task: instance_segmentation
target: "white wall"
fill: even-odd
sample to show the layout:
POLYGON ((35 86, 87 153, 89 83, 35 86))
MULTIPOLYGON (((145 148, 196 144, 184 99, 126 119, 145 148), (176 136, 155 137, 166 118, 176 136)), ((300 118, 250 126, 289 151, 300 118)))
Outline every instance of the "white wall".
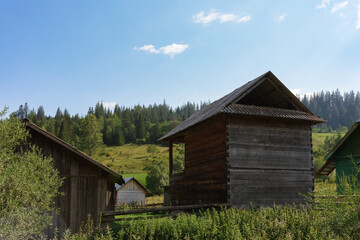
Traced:
POLYGON ((145 204, 145 191, 137 182, 132 179, 117 191, 117 194, 116 205, 121 205, 121 203, 125 203, 130 204, 134 203, 141 204, 145 204))

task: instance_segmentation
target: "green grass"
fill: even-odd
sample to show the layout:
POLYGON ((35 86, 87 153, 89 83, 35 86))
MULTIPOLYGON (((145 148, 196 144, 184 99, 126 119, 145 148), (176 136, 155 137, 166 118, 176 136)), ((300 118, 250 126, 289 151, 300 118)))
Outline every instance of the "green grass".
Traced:
MULTIPOLYGON (((156 151, 153 153, 148 153, 147 150, 148 144, 145 145, 127 144, 122 146, 118 146, 104 147, 94 155, 94 158, 103 164, 125 176, 130 176, 130 175, 147 173, 148 172, 147 168, 154 162, 158 164, 163 162, 168 164, 168 147, 160 146, 156 145, 156 151)), ((176 144, 173 149, 174 149, 174 155, 176 155, 181 146, 176 144)), ((138 175, 139 179, 135 176, 138 180, 142 181, 146 176, 144 175, 138 175)))
MULTIPOLYGON (((336 137, 337 133, 335 132, 331 132, 333 133, 312 133, 312 139, 313 149, 314 151, 321 147, 324 142, 324 141, 326 138, 327 137, 336 137)), ((346 132, 341 132, 342 136, 345 135, 346 132)))
POLYGON ((135 177, 136 180, 140 182, 143 186, 146 186, 146 179, 147 173, 137 173, 133 174, 125 174, 121 175, 125 178, 130 177, 135 177))

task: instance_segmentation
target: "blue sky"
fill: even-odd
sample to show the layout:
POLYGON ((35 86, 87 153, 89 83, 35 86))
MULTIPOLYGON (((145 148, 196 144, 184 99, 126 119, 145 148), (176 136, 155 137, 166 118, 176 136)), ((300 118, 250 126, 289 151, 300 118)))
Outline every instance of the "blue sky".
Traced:
POLYGON ((273 72, 290 90, 302 94, 323 90, 360 91, 360 0, 337 1, 331 0, 274 1, 256 0, 246 1, 188 0, 170 1, 163 0, 73 1, 36 1, 0 0, 0 107, 9 106, 12 113, 25 101, 32 107, 44 106, 46 114, 54 115, 57 107, 66 108, 72 113, 85 114, 89 107, 103 100, 109 107, 116 103, 126 106, 160 103, 165 99, 168 104, 175 107, 187 102, 213 101, 269 70, 273 72))

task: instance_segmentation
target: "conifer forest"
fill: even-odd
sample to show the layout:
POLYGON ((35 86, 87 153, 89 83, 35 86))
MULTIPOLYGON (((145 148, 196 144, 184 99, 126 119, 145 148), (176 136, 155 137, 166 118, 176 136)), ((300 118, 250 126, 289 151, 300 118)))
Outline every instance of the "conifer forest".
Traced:
MULTIPOLYGON (((190 102, 178 107, 174 108, 166 104, 165 99, 163 103, 146 106, 137 105, 133 107, 126 107, 118 105, 112 110, 104 107, 102 103, 98 102, 95 107, 90 107, 86 115, 81 117, 78 113, 73 114, 69 113, 67 109, 62 110, 58 108, 55 116, 46 115, 44 107, 40 106, 36 109, 31 107, 26 103, 20 106, 18 110, 12 113, 11 116, 15 116, 21 119, 27 118, 42 128, 91 155, 97 145, 104 144, 108 146, 118 146, 129 143, 144 144, 155 144, 159 138, 195 112, 206 106, 209 102, 192 103, 190 102)), ((349 128, 355 120, 360 119, 360 93, 352 91, 341 94, 339 90, 328 92, 320 92, 309 95, 304 95, 301 100, 313 113, 327 120, 326 123, 315 127, 314 131, 328 132, 344 127, 349 128)))

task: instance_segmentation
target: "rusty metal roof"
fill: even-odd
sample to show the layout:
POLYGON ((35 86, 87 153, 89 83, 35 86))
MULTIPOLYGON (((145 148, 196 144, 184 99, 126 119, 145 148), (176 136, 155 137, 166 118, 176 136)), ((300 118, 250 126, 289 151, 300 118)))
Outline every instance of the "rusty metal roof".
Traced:
POLYGON ((271 117, 289 119, 299 120, 303 120, 312 122, 317 123, 322 123, 326 121, 315 115, 309 113, 296 110, 282 109, 269 107, 255 106, 251 105, 235 104, 231 104, 220 111, 224 113, 252 116, 258 116, 271 117))
POLYGON ((297 109, 301 111, 306 112, 312 115, 314 114, 294 96, 280 81, 271 71, 270 71, 248 82, 244 85, 230 93, 208 105, 200 110, 196 112, 165 135, 158 140, 161 141, 165 141, 169 138, 179 134, 188 128, 193 126, 209 118, 217 115, 221 113, 223 109, 231 104, 236 103, 240 100, 247 96, 262 83, 266 80, 270 80, 271 83, 279 89, 284 97, 297 109))

